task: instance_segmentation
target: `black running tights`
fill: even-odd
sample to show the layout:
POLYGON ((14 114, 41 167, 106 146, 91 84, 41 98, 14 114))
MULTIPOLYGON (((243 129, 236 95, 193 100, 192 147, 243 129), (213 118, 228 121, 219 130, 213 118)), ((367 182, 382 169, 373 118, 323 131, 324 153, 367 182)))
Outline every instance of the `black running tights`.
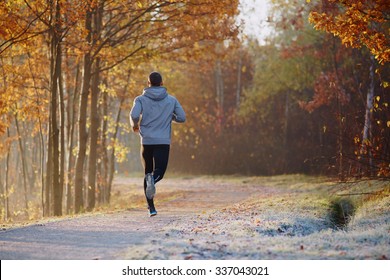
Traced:
MULTIPOLYGON (((141 150, 141 157, 145 175, 152 172, 154 178, 155 184, 163 178, 167 168, 168 162, 169 157, 170 145, 142 145, 141 150)), ((148 206, 154 208, 153 199, 147 199, 148 206)), ((146 181, 144 178, 144 192, 146 189, 146 181)))

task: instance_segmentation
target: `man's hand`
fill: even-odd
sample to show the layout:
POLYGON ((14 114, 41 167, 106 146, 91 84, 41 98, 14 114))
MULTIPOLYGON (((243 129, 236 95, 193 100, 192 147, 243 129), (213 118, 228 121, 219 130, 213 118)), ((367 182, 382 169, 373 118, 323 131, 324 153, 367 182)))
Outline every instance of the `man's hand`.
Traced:
POLYGON ((140 126, 136 125, 134 126, 133 127, 133 132, 138 133, 139 133, 139 127, 140 126))

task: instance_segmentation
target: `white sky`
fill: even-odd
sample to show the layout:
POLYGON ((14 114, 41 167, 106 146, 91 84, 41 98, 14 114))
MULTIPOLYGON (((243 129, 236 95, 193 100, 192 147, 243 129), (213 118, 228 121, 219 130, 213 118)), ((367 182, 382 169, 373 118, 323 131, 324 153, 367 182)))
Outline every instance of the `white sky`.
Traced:
POLYGON ((271 30, 267 23, 268 13, 268 0, 240 0, 240 9, 241 13, 238 19, 239 21, 244 20, 244 26, 243 30, 245 34, 252 37, 256 37, 260 42, 268 35, 270 34, 271 30))

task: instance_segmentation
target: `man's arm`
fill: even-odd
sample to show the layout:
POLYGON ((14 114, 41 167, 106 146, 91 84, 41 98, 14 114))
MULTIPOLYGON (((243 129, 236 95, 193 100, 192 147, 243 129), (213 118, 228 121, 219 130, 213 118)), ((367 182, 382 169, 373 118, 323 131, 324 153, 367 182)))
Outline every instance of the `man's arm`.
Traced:
POLYGON ((138 97, 134 100, 133 106, 130 112, 130 123, 132 127, 134 132, 139 132, 139 124, 140 118, 142 111, 142 105, 138 97))
POLYGON ((178 122, 176 123, 181 123, 185 122, 186 119, 186 115, 181 105, 177 99, 175 99, 175 107, 173 115, 173 121, 178 122))

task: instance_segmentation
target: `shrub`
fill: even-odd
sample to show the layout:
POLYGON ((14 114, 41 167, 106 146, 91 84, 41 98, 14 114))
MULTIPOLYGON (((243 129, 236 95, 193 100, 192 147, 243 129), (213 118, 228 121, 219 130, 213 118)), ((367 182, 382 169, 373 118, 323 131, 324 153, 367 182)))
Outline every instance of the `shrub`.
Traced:
POLYGON ((335 199, 334 199, 330 202, 329 211, 330 220, 332 224, 333 227, 337 229, 344 229, 348 224, 351 220, 355 213, 356 209, 356 204, 349 198, 337 198, 335 199))

